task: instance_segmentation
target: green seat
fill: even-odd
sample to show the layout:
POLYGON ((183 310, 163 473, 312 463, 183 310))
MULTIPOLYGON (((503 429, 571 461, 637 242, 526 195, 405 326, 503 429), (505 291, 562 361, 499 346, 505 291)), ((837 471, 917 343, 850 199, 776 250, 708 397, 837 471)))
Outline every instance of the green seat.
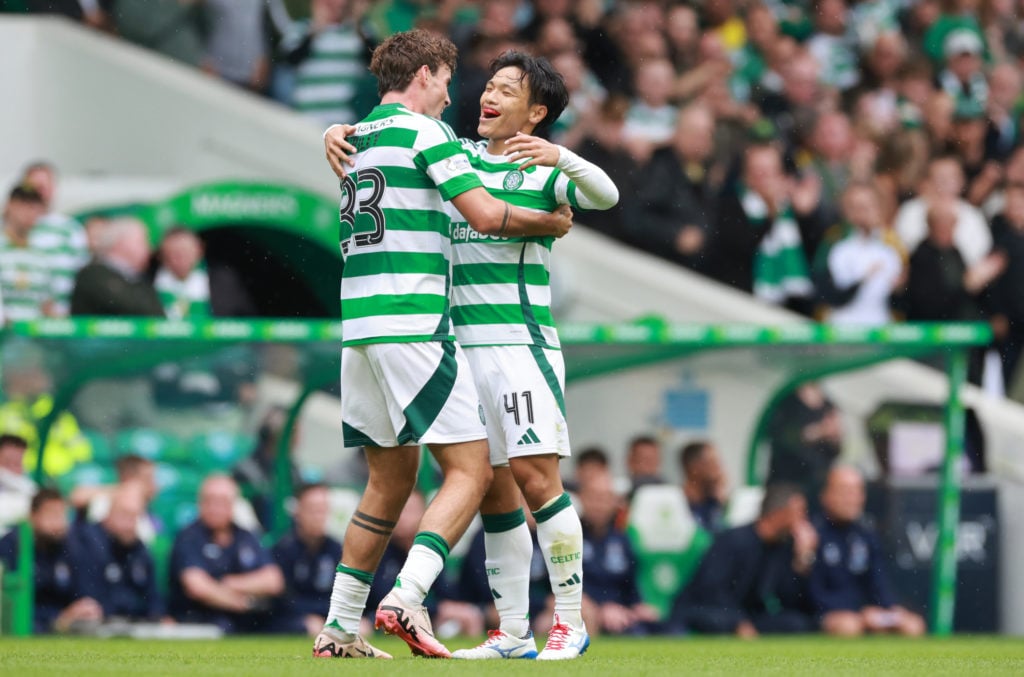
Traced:
POLYGON ((627 531, 637 560, 637 583, 642 599, 657 609, 662 619, 667 617, 679 592, 691 578, 711 540, 711 535, 696 524, 679 486, 667 485, 646 485, 637 490, 631 503, 627 531))
POLYGON ((255 447, 256 441, 251 435, 237 433, 226 431, 215 431, 196 435, 189 440, 188 447, 190 462, 199 468, 209 471, 227 471, 250 454, 255 447))
POLYGON ((160 492, 168 492, 195 496, 203 478, 196 470, 186 465, 157 462, 155 469, 155 481, 160 492))
POLYGON ((76 465, 68 472, 56 479, 60 491, 67 496, 76 486, 94 486, 110 484, 116 481, 116 474, 111 466, 94 463, 76 465))
POLYGON ((99 431, 90 429, 83 429, 82 434, 88 441, 91 446, 93 462, 97 464, 112 465, 115 457, 113 450, 108 437, 103 433, 99 431))
POLYGON ((115 454, 119 456, 134 454, 153 461, 172 461, 181 460, 186 456, 180 439, 176 436, 167 432, 149 428, 135 428, 119 432, 115 437, 115 454))
POLYGON ((196 519, 198 512, 195 492, 174 490, 159 493, 151 505, 151 512, 162 522, 165 533, 172 538, 178 531, 192 522, 196 519))

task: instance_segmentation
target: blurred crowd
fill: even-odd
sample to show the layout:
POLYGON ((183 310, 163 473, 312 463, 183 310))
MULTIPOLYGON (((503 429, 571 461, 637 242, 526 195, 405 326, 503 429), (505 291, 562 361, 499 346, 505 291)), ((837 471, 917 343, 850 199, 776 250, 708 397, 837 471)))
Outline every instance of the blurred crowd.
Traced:
MULTIPOLYGON (((734 487, 725 473, 719 450, 711 440, 695 439, 678 450, 679 484, 666 480, 662 447, 655 437, 640 435, 630 441, 625 456, 625 475, 617 476, 607 452, 595 447, 579 452, 569 484, 584 528, 584 618, 591 634, 724 634, 750 638, 761 634, 822 632, 845 637, 880 632, 919 636, 926 628, 921 616, 903 605, 887 574, 891 558, 865 514, 865 481, 858 469, 833 462, 835 457, 820 451, 814 470, 803 460, 788 458, 791 467, 805 467, 799 485, 774 466, 765 489, 734 487), (666 586, 665 563, 678 573, 666 586)), ((53 488, 38 489, 22 470, 27 441, 14 435, 0 436, 0 488, 23 496, 34 543, 35 629, 36 633, 129 634, 133 627, 160 625, 166 632, 317 634, 322 626, 342 548, 335 518, 338 491, 323 484, 298 484, 290 505, 290 527, 277 539, 268 538, 250 508, 243 464, 232 473, 210 472, 199 485, 193 519, 175 528, 156 513, 158 463, 132 453, 119 457, 115 482, 77 486, 66 497, 53 488)), ((440 636, 478 636, 498 621, 485 573, 484 529, 471 530, 427 602, 440 636)), ((368 615, 387 593, 410 548, 425 507, 424 497, 415 491, 396 526, 371 589, 368 615)), ((536 546, 531 571, 531 614, 535 632, 542 633, 554 607, 546 569, 536 546)), ((16 571, 22 535, 15 529, 0 539, 0 563, 16 571)), ((828 411, 796 428, 798 432, 827 419, 828 411)))
POLYGON ((490 60, 508 48, 525 48, 548 57, 570 85, 571 103, 548 134, 604 167, 619 185, 622 201, 610 212, 581 215, 580 220, 610 236, 777 304, 822 320, 861 325, 907 320, 982 320, 992 323, 1006 386, 1011 385, 1024 341, 1024 193, 1024 152, 1021 148, 1023 22, 1017 0, 709 0, 693 3, 647 0, 381 0, 271 0, 245 3, 220 0, 6 0, 0 8, 59 13, 164 54, 301 111, 319 124, 358 120, 375 102, 374 81, 365 68, 374 45, 393 32, 417 26, 443 31, 459 45, 460 61, 446 118, 462 136, 475 136, 479 97, 490 60))

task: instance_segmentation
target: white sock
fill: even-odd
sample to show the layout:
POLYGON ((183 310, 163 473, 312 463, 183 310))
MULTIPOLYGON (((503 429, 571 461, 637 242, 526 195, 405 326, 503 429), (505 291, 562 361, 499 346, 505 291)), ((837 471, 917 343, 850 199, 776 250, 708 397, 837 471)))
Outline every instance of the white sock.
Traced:
POLYGON ((411 606, 422 605, 432 585, 444 569, 448 547, 441 537, 427 532, 422 532, 416 536, 403 567, 397 577, 393 590, 402 602, 411 606), (439 545, 434 541, 439 541, 443 546, 444 555, 439 552, 439 545))
POLYGON ((582 610, 583 580, 582 551, 583 540, 581 522, 566 492, 550 501, 533 514, 537 522, 538 543, 544 556, 555 600, 554 610, 560 620, 576 627, 582 627, 582 610))
POLYGON ((529 601, 530 570, 533 548, 532 539, 521 508, 511 513, 496 515, 482 515, 486 557, 485 563, 488 581, 500 621, 500 629, 507 634, 517 637, 524 637, 530 632, 529 601))
POLYGON ((373 574, 348 567, 338 563, 325 629, 340 637, 344 641, 352 641, 358 635, 360 622, 372 584, 373 574))

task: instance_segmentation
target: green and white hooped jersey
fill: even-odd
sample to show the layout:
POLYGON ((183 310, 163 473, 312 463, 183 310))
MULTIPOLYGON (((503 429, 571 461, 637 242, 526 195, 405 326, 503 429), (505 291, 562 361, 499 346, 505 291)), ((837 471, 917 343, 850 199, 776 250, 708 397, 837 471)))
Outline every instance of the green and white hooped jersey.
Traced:
MULTIPOLYGON (((450 206, 452 218, 453 267, 452 284, 452 313, 457 340, 464 346, 509 345, 533 345, 558 349, 560 345, 550 307, 551 301, 549 266, 553 237, 517 237, 501 238, 483 235, 474 230, 454 207, 450 206)), ((485 141, 475 142, 463 139, 462 144, 484 186, 492 196, 519 207, 539 211, 551 211, 564 203, 578 209, 575 184, 559 169, 537 165, 520 171, 518 164, 488 153, 485 141)))
POLYGON ((209 276, 204 267, 197 267, 184 280, 180 280, 166 268, 162 267, 157 271, 154 284, 167 318, 175 320, 203 318, 211 316, 209 276))
POLYGON ((87 263, 90 257, 84 227, 75 219, 59 213, 49 213, 36 222, 29 236, 29 244, 35 250, 48 252, 47 260, 50 267, 52 278, 51 285, 56 312, 60 315, 67 315, 76 272, 87 263))
POLYGON ((453 340, 450 309, 451 219, 445 202, 482 184, 449 125, 396 104, 378 105, 347 140, 358 149, 354 168, 342 183, 340 242, 344 261, 341 284, 341 306, 343 346, 374 343, 453 340))
POLYGON ((31 235, 28 246, 22 247, 12 243, 4 233, 0 233, 0 288, 2 288, 3 309, 3 319, 8 322, 40 319, 43 315, 43 304, 48 301, 53 301, 55 296, 53 268, 50 258, 50 253, 32 246, 31 235))

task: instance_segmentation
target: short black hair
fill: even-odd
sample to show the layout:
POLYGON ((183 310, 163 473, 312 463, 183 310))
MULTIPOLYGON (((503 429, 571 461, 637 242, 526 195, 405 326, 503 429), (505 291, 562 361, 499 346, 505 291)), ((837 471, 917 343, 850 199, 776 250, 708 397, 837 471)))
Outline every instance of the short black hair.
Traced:
POLYGON ((769 484, 765 489, 765 493, 762 501, 760 515, 762 517, 777 511, 787 506, 791 499, 795 496, 804 496, 800 487, 791 483, 780 483, 769 484))
POLYGON ((301 484, 294 492, 294 496, 296 500, 302 499, 305 494, 311 491, 321 489, 328 489, 328 486, 322 482, 310 482, 301 484))
POLYGON ((607 468, 609 464, 608 454, 602 449, 598 447, 588 447, 575 456, 575 465, 577 468, 583 465, 593 463, 607 468))
POLYGON ((679 453, 679 461, 680 467, 684 472, 700 459, 704 452, 711 443, 706 440, 698 440, 689 443, 682 447, 679 453))
POLYGON ((7 433, 0 435, 0 447, 11 446, 16 446, 23 450, 27 449, 28 444, 25 438, 11 433, 7 433))
POLYGON ((31 500, 30 509, 31 514, 36 514, 42 507, 45 504, 52 501, 59 501, 63 502, 63 497, 59 490, 51 488, 45 487, 38 490, 31 500))
POLYGON ((9 193, 9 200, 31 203, 40 205, 44 203, 43 197, 36 188, 26 183, 21 183, 14 186, 9 193))
POLYGON ((522 76, 526 81, 529 92, 528 104, 543 104, 547 109, 547 115, 538 123, 537 128, 549 125, 559 118, 569 102, 569 93, 563 77, 559 74, 545 57, 537 57, 518 50, 509 50, 504 52, 491 62, 490 72, 492 76, 500 70, 507 67, 515 67, 520 69, 522 76))

